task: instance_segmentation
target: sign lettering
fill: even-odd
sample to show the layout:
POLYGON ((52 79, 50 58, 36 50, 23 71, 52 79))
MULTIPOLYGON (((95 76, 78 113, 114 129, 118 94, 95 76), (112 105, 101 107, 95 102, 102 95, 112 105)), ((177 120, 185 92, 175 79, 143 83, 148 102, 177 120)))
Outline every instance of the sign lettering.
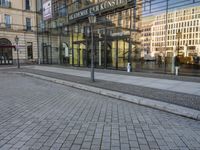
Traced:
POLYGON ((108 0, 103 2, 102 2, 96 5, 89 8, 83 9, 77 12, 70 14, 69 15, 69 19, 70 21, 73 20, 84 17, 86 17, 91 13, 95 13, 93 14, 100 12, 98 11, 103 12, 109 9, 113 9, 117 7, 125 6, 127 4, 127 0, 108 0))

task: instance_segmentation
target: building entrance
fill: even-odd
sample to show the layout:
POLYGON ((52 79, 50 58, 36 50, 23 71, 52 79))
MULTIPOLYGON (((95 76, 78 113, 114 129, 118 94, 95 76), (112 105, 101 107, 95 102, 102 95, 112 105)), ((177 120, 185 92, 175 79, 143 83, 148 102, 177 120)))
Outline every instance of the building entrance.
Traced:
POLYGON ((12 49, 16 47, 12 46, 11 42, 7 39, 3 39, 5 38, 1 39, 0 40, 0 65, 6 65, 13 64, 13 62, 12 49))
MULTIPOLYGON (((129 35, 123 35, 113 34, 112 36, 108 30, 107 34, 100 34, 100 32, 96 30, 94 34, 94 43, 93 48, 94 46, 94 64, 96 68, 100 68, 121 69, 125 69, 127 65, 128 61, 129 49, 129 43, 130 45, 129 39, 129 35)), ((73 54, 72 58, 74 63, 74 66, 81 66, 90 67, 91 65, 91 38, 92 37, 88 36, 83 39, 75 41, 73 41, 73 54)))
POLYGON ((49 45, 45 45, 47 44, 43 43, 43 48, 42 55, 43 61, 42 59, 43 63, 44 64, 52 64, 52 47, 49 45))

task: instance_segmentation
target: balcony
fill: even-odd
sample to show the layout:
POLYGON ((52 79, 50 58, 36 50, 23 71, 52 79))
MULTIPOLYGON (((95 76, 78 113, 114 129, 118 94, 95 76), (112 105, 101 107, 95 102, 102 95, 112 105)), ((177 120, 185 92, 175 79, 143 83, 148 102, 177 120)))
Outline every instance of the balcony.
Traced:
POLYGON ((7 2, 1 2, 0 0, 0 7, 11 8, 11 2, 5 1, 7 2))

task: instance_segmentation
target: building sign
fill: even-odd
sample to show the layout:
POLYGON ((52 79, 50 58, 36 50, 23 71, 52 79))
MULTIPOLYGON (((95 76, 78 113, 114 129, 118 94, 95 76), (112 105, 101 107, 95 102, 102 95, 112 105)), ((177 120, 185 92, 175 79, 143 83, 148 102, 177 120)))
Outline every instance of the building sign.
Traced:
POLYGON ((114 37, 115 36, 123 36, 130 35, 130 31, 124 31, 126 32, 121 32, 113 33, 110 35, 114 37))
POLYGON ((101 13, 107 11, 111 9, 116 9, 114 8, 121 7, 127 5, 127 0, 108 0, 103 2, 102 2, 94 6, 84 9, 81 10, 77 12, 70 14, 69 15, 69 19, 70 21, 81 18, 86 17, 91 13, 98 14, 96 13, 101 13))
POLYGON ((52 4, 51 0, 44 0, 43 3, 43 18, 44 20, 48 20, 48 19, 52 18, 52 4))

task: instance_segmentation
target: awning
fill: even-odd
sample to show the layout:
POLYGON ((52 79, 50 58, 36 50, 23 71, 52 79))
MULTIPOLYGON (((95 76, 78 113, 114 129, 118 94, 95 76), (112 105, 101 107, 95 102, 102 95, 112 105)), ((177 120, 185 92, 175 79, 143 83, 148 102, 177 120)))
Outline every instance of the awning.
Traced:
POLYGON ((9 45, 0 45, 0 48, 17 48, 15 46, 9 45))

